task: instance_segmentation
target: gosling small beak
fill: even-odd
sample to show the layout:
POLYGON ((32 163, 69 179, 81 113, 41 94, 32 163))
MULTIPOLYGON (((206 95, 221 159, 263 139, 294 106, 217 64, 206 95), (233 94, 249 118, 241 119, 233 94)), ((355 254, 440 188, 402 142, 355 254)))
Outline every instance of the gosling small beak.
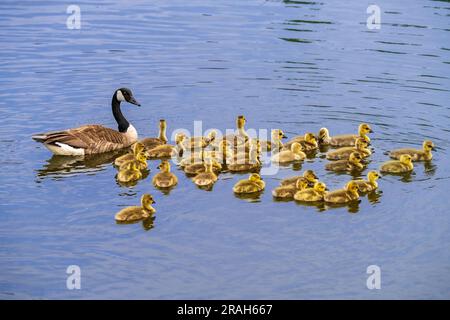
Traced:
POLYGON ((432 151, 436 151, 436 147, 433 146, 431 149, 432 151))
POLYGON ((141 105, 132 95, 132 98, 131 96, 127 102, 131 103, 132 104, 136 105, 140 107, 141 105))
POLYGON ((158 164, 157 169, 160 169, 160 165, 159 166, 158 164))
POLYGON ((287 138, 287 137, 284 133, 282 136, 283 139, 287 138))
POLYGON ((154 204, 157 202, 154 200, 151 202, 154 204))
POLYGON ((373 133, 375 132, 371 129, 369 129, 369 133, 373 133))

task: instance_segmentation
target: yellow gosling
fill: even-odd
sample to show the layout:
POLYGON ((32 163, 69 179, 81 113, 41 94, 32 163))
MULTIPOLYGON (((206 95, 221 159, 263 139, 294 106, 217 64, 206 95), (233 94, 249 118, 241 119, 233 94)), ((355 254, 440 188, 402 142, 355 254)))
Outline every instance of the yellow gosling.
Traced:
POLYGON ((280 182, 280 186, 287 185, 295 185, 298 179, 306 180, 305 181, 311 188, 318 181, 318 177, 317 176, 313 170, 305 170, 302 176, 296 176, 284 179, 280 182))
POLYGON ((411 156, 412 161, 428 161, 432 160, 432 153, 431 151, 435 150, 435 147, 433 142, 429 140, 425 140, 422 145, 422 150, 410 148, 405 148, 393 150, 389 153, 389 156, 394 159, 400 159, 400 155, 406 154, 411 156))
POLYGON ((259 192, 265 189, 265 182, 260 178, 262 177, 258 174, 254 173, 250 175, 248 179, 241 180, 235 184, 233 188, 233 192, 237 194, 249 194, 259 192))
POLYGON ((366 123, 361 123, 358 128, 358 135, 352 134, 338 135, 330 137, 327 128, 322 128, 319 133, 319 144, 326 144, 330 145, 334 147, 339 147, 354 146, 358 137, 362 138, 368 143, 370 143, 370 139, 367 134, 372 133, 373 131, 370 126, 370 125, 366 123))
POLYGON ((352 152, 354 153, 351 153, 348 160, 340 160, 336 161, 326 164, 325 169, 329 171, 341 172, 345 172, 360 171, 364 169, 364 165, 361 163, 362 159, 361 155, 357 152, 352 152))
POLYGON ((351 153, 356 152, 357 152, 364 158, 368 157, 371 155, 371 151, 368 147, 368 143, 362 138, 357 138, 356 140, 355 147, 343 147, 333 151, 329 151, 326 155, 327 160, 335 160, 348 159, 351 153))
POLYGON ((184 148, 183 144, 186 138, 185 134, 179 133, 178 133, 175 138, 176 142, 176 146, 166 144, 162 145, 160 145, 146 152, 146 156, 151 159, 164 158, 168 158, 174 156, 175 156, 181 151, 179 150, 184 150, 184 148))
POLYGON ((386 173, 404 173, 411 172, 414 168, 413 162, 412 161, 412 157, 409 155, 405 154, 400 156, 400 160, 394 160, 388 161, 382 164, 380 168, 380 171, 386 173))
POLYGON ((125 183, 129 182, 136 181, 142 178, 142 174, 140 170, 137 167, 137 165, 135 161, 131 161, 121 168, 117 175, 117 180, 120 182, 125 183))
POLYGON ((299 191, 294 194, 294 199, 298 201, 307 202, 314 202, 323 201, 326 193, 326 186, 324 183, 320 182, 316 182, 313 187, 314 188, 309 188, 302 190, 299 191))
POLYGON ((132 206, 125 208, 118 212, 115 216, 115 220, 118 222, 133 222, 145 219, 150 217, 156 211, 152 206, 155 202, 150 194, 144 194, 141 198, 141 206, 132 206))
POLYGON ((312 133, 307 133, 303 136, 299 136, 295 137, 288 142, 284 145, 283 149, 286 150, 290 149, 293 143, 300 143, 302 146, 302 150, 307 152, 310 151, 316 150, 318 147, 318 143, 316 138, 314 134, 312 133))
POLYGON ((159 132, 158 137, 150 137, 142 139, 140 141, 145 147, 146 150, 150 150, 160 145, 166 144, 168 140, 166 134, 167 122, 163 119, 161 119, 159 123, 159 132))
POLYGON ((212 186, 218 179, 217 175, 213 172, 213 164, 211 160, 207 160, 204 164, 204 172, 199 173, 192 179, 195 184, 200 187, 205 187, 212 186))
POLYGON ((161 163, 158 167, 161 171, 155 175, 152 180, 153 185, 158 188, 169 188, 173 187, 178 184, 178 180, 177 177, 169 170, 171 169, 170 164, 168 161, 165 160, 161 162, 161 163))
POLYGON ((324 202, 339 204, 351 202, 359 199, 358 186, 358 184, 353 181, 349 181, 351 182, 348 182, 344 189, 340 189, 326 193, 324 196, 324 202))
POLYGON ((302 151, 302 146, 300 143, 294 142, 291 146, 291 150, 283 150, 278 153, 274 155, 273 155, 271 160, 276 163, 283 164, 304 160, 306 158, 306 154, 302 151))
POLYGON ((367 180, 362 179, 354 180, 354 181, 358 186, 359 191, 362 193, 367 193, 376 190, 378 187, 377 179, 378 180, 380 176, 378 172, 376 171, 369 171, 367 175, 367 180))
POLYGON ((142 152, 135 156, 135 159, 125 162, 119 167, 119 170, 121 170, 127 167, 130 162, 134 162, 135 163, 138 170, 143 170, 147 169, 148 165, 147 163, 147 159, 144 153, 142 152))
POLYGON ((131 150, 130 152, 115 159, 114 164, 115 165, 119 167, 126 162, 133 160, 135 160, 138 154, 143 152, 145 148, 143 144, 139 142, 136 142, 136 143, 132 145, 131 150))
POLYGON ((306 189, 308 186, 307 180, 302 177, 298 179, 294 185, 288 185, 280 186, 271 191, 273 192, 272 193, 273 197, 280 199, 284 199, 288 200, 293 199, 294 196, 298 191, 306 189))

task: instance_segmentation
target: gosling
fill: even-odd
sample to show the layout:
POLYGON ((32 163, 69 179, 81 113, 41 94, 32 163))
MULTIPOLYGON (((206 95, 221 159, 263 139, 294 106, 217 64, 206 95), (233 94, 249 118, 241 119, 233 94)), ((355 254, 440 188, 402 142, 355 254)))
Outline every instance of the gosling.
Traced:
POLYGON ((153 177, 152 182, 155 187, 164 189, 174 187, 178 182, 176 175, 171 172, 170 173, 171 166, 170 168, 170 163, 166 160, 165 160, 161 162, 161 164, 157 167, 162 171, 158 173, 153 177))
POLYGON ((340 160, 336 161, 326 164, 325 169, 329 171, 341 172, 345 172, 360 171, 364 169, 364 165, 361 163, 362 159, 361 155, 357 152, 352 152, 350 155, 348 160, 340 160))
POLYGON ((152 206, 155 202, 150 194, 144 194, 141 198, 141 206, 131 206, 123 209, 118 212, 115 216, 115 221, 123 223, 130 222, 134 222, 148 218, 156 211, 152 206))
POLYGON ((237 194, 248 194, 260 192, 264 190, 265 186, 265 182, 262 180, 260 175, 256 173, 254 173, 250 175, 248 179, 241 180, 236 183, 233 188, 233 192, 237 194))
POLYGON ((289 150, 292 144, 295 143, 300 143, 302 146, 302 150, 307 152, 310 151, 316 150, 318 147, 318 143, 316 138, 314 134, 312 133, 307 133, 303 136, 299 136, 295 137, 285 144, 283 148, 285 150, 289 150))
POLYGON ((291 183, 290 185, 286 185, 280 186, 271 191, 273 192, 272 193, 273 197, 279 199, 292 200, 294 196, 298 191, 306 189, 308 186, 307 180, 302 177, 300 177, 293 186, 291 183))
POLYGON ((318 177, 317 176, 314 172, 313 170, 305 170, 302 176, 296 176, 284 179, 280 182, 280 186, 287 185, 295 185, 298 179, 306 180, 305 181, 309 187, 313 187, 316 182, 318 181, 318 177))
POLYGON ((118 173, 117 176, 117 180, 120 182, 124 183, 136 181, 142 178, 142 174, 140 170, 138 168, 136 162, 132 161, 130 162, 125 164, 118 173))
POLYGON ((406 173, 411 172, 414 168, 411 155, 405 154, 400 156, 400 160, 394 160, 388 161, 382 164, 380 168, 380 171, 386 173, 406 173))
POLYGON ((358 186, 359 191, 362 193, 368 193, 373 191, 377 189, 378 185, 377 181, 380 177, 379 173, 376 171, 369 171, 367 175, 367 181, 363 179, 354 180, 354 181, 358 186))
POLYGON ((358 200, 359 198, 358 188, 358 184, 353 181, 349 181, 346 185, 344 189, 340 189, 326 193, 324 196, 324 201, 329 203, 340 204, 346 203, 358 200))
POLYGON ((370 126, 370 125, 366 123, 361 123, 358 128, 358 135, 349 134, 343 135, 337 135, 330 138, 329 132, 327 128, 321 128, 319 132, 319 144, 324 145, 329 145, 333 147, 340 147, 355 146, 356 140, 358 138, 362 138, 368 143, 370 143, 370 139, 367 134, 373 133, 373 131, 370 126))
POLYGON ((137 155, 143 152, 145 148, 143 144, 139 142, 137 142, 131 146, 131 152, 128 153, 119 157, 114 160, 114 165, 118 166, 119 167, 126 162, 130 161, 135 160, 137 155))
POLYGON ((158 137, 151 137, 145 138, 139 141, 145 146, 145 150, 150 150, 158 146, 166 144, 168 141, 166 134, 167 122, 163 119, 161 119, 159 123, 159 133, 158 137))
POLYGON ((422 146, 422 150, 410 148, 406 148, 398 149, 390 151, 389 156, 394 159, 400 159, 401 155, 406 154, 411 156, 412 161, 428 161, 432 160, 432 153, 431 151, 435 150, 435 147, 433 142, 429 140, 425 140, 422 146))
POLYGON ((362 138, 357 138, 356 140, 355 147, 343 147, 333 151, 329 151, 326 155, 327 160, 337 160, 348 159, 351 153, 356 152, 357 152, 364 158, 368 157, 371 155, 371 151, 368 147, 368 143, 362 138))
POLYGON ((195 184, 200 187, 208 187, 213 185, 218 179, 217 175, 213 172, 213 163, 211 160, 207 160, 204 164, 204 172, 202 172, 198 174, 192 179, 195 184))
POLYGON ((306 154, 302 151, 303 148, 301 144, 297 142, 294 142, 291 146, 290 150, 283 150, 278 153, 274 155, 273 155, 271 160, 276 163, 283 164, 291 163, 292 162, 304 160, 306 158, 306 154))
POLYGON ((299 191, 295 193, 294 198, 295 200, 303 202, 316 202, 323 201, 327 189, 325 184, 321 182, 316 182, 313 188, 309 188, 302 190, 299 191))
POLYGON ((157 146, 154 148, 147 151, 146 154, 147 158, 153 159, 168 158, 175 156, 180 153, 181 150, 185 150, 183 144, 186 138, 185 134, 179 133, 178 133, 175 138, 176 142, 176 146, 165 144, 157 146))

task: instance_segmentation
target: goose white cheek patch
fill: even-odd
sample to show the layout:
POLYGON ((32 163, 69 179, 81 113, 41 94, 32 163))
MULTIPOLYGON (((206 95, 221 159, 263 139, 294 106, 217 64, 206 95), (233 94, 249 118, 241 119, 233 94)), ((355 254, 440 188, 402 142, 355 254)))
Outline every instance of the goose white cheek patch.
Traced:
POLYGON ((125 99, 121 91, 122 90, 118 90, 116 94, 116 97, 118 101, 125 101, 125 99))

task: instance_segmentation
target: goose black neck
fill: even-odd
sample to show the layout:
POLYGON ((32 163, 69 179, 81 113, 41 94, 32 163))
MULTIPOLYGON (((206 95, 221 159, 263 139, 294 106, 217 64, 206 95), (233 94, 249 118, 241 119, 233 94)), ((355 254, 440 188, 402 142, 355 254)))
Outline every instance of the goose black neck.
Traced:
POLYGON ((129 123, 123 115, 121 111, 120 105, 120 101, 117 100, 116 95, 115 93, 112 99, 112 112, 115 119, 118 124, 118 128, 119 132, 126 132, 130 124, 129 123))

